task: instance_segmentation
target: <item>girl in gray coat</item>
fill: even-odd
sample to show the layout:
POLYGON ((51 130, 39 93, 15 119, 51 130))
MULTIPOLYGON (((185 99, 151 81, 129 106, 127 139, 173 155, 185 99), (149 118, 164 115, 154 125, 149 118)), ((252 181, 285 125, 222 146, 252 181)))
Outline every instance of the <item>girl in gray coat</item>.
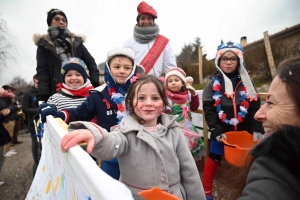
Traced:
POLYGON ((122 181, 133 193, 137 193, 143 190, 148 190, 156 186, 162 190, 170 193, 184 200, 205 200, 204 191, 196 165, 187 145, 183 134, 176 121, 177 116, 167 115, 162 112, 168 104, 167 98, 163 84, 158 78, 152 75, 147 76, 135 77, 131 79, 132 84, 128 91, 125 101, 127 111, 131 114, 124 117, 119 125, 112 128, 112 132, 108 132, 103 128, 91 122, 87 122, 79 121, 70 123, 69 127, 70 133, 64 136, 61 145, 62 151, 65 152, 70 148, 79 142, 83 141, 88 142, 87 151, 97 158, 107 160, 118 157, 122 181), (84 126, 88 129, 77 129, 84 126))

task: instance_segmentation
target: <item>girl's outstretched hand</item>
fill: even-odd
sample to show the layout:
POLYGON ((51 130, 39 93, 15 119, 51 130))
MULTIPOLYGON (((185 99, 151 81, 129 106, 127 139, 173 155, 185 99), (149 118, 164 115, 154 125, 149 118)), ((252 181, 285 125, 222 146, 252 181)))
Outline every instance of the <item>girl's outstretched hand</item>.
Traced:
POLYGON ((75 130, 69 133, 64 136, 61 142, 61 148, 64 153, 70 148, 81 142, 86 142, 87 144, 87 152, 90 154, 92 151, 94 147, 95 143, 94 136, 91 132, 90 130, 86 129, 77 129, 79 130, 75 130))

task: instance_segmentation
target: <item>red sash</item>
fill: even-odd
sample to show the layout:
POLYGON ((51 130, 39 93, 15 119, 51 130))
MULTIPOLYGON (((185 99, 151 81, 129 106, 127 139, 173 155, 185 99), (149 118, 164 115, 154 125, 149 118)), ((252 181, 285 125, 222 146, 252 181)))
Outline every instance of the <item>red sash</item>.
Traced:
POLYGON ((159 57, 167 44, 169 40, 165 37, 159 34, 155 41, 153 45, 148 53, 140 64, 141 65, 143 66, 145 70, 145 74, 148 74, 153 67, 159 57))

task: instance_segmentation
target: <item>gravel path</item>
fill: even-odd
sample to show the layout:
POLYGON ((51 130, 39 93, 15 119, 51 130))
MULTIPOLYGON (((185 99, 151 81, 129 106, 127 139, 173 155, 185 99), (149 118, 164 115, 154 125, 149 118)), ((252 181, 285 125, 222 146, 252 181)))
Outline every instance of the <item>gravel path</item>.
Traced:
POLYGON ((6 157, 5 162, 0 175, 0 180, 5 182, 4 185, 0 186, 0 200, 21 200, 25 198, 30 187, 32 182, 32 172, 33 160, 31 150, 31 138, 29 134, 25 134, 21 131, 19 135, 18 140, 24 142, 22 143, 10 148, 14 149, 18 154, 10 157, 6 157))

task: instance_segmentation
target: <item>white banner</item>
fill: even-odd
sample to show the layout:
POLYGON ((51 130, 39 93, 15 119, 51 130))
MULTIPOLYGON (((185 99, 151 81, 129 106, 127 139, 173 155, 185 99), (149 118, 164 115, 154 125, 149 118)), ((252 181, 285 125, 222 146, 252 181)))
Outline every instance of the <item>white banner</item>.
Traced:
POLYGON ((69 151, 65 153, 62 152, 60 146, 62 137, 67 133, 58 123, 60 119, 55 119, 51 116, 47 116, 47 121, 44 125, 44 135, 42 139, 42 155, 33 181, 29 191, 28 192, 26 199, 31 200, 42 200, 53 199, 74 200, 88 199, 100 200, 104 199, 113 200, 132 200, 133 198, 129 189, 125 185, 109 176, 99 168, 93 159, 81 147, 77 145, 69 149, 69 151))

